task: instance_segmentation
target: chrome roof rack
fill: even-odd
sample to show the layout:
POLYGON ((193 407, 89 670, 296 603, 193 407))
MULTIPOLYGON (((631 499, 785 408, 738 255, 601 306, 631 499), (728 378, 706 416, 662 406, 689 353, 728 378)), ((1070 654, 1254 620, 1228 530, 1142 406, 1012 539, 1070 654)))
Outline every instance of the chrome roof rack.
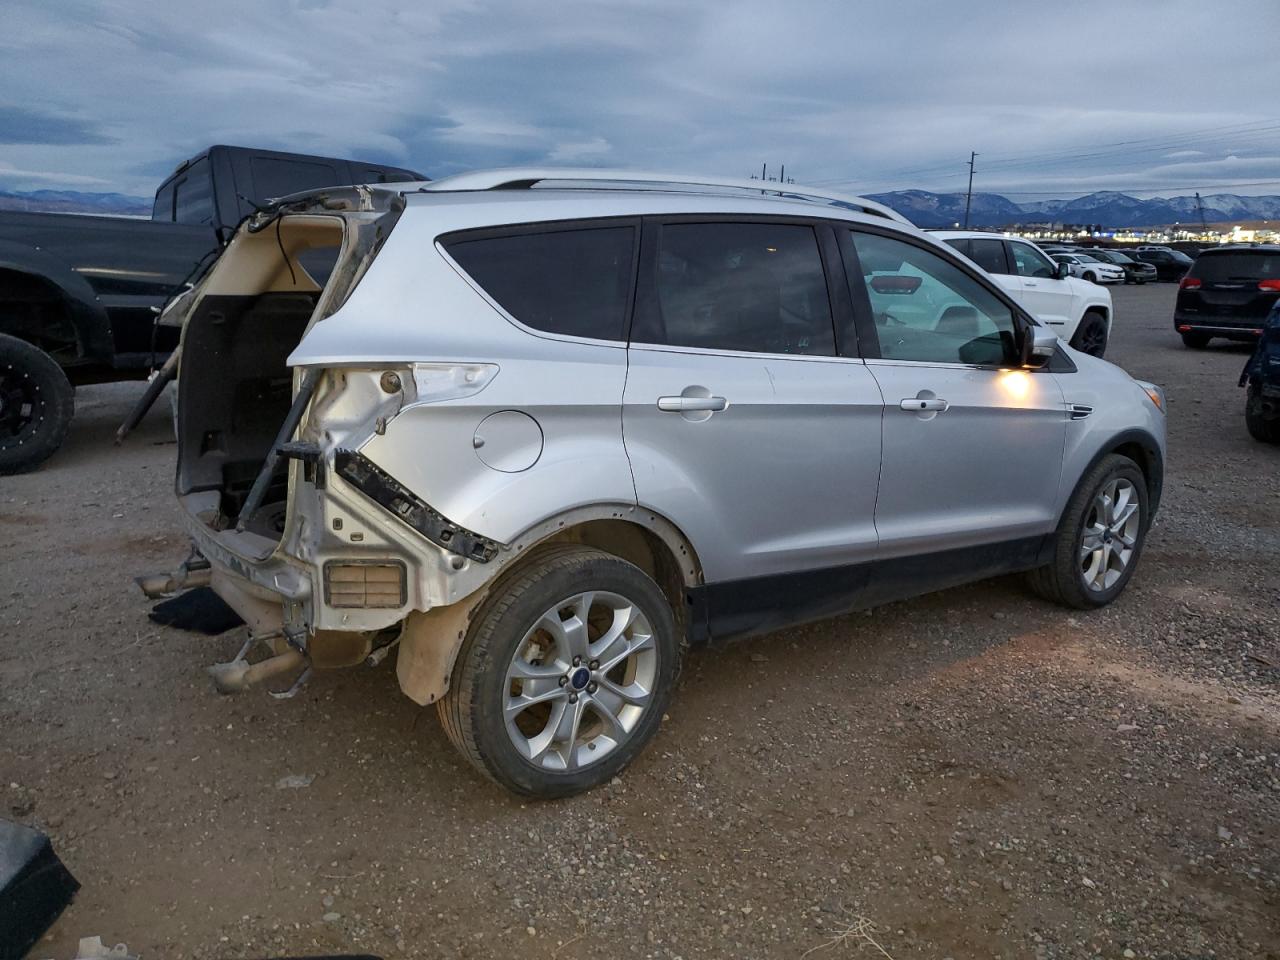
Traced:
POLYGON ((905 217, 883 204, 861 197, 833 192, 797 184, 769 181, 593 168, 505 168, 459 174, 426 183, 419 188, 421 192, 440 192, 527 189, 539 184, 554 182, 568 186, 588 183, 592 189, 607 189, 610 183, 621 189, 638 185, 741 190, 782 199, 796 199, 827 204, 884 217, 902 223, 911 223, 905 217))

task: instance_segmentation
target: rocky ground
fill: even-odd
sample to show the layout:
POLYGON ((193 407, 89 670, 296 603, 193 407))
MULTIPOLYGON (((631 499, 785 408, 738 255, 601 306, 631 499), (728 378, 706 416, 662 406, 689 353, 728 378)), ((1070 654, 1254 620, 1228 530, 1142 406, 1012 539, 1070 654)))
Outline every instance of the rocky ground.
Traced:
POLYGON ((1280 945, 1280 450, 1253 443, 1243 428, 1242 347, 1185 350, 1171 330, 1172 286, 1115 289, 1119 317, 1109 358, 1168 389, 1171 442, 1165 501, 1136 579, 1113 607, 1075 615, 1034 600, 1016 579, 998 580, 693 655, 658 740, 610 787, 561 803, 521 803, 480 778, 449 747, 433 716, 397 693, 392 661, 379 668, 321 674, 293 701, 215 695, 203 667, 236 651, 235 634, 212 639, 153 626, 131 577, 171 566, 185 554, 171 498, 173 448, 166 410, 157 408, 122 450, 109 437, 140 389, 135 384, 83 389, 68 447, 38 473, 0 480, 0 814, 44 828, 84 889, 32 956, 71 958, 79 936, 99 934, 147 957, 223 958, 335 952, 478 958, 722 957, 1063 958, 1279 958, 1280 945))

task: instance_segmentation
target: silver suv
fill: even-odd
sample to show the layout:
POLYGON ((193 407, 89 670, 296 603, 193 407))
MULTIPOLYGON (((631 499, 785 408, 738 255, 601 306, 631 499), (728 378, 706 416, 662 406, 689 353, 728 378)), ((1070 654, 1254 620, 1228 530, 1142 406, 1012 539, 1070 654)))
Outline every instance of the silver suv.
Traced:
POLYGON ((435 703, 449 738, 478 769, 517 793, 546 797, 576 792, 612 778, 657 731, 688 645, 755 634, 1013 571, 1027 571, 1040 594, 1074 608, 1100 607, 1117 597, 1132 575, 1161 494, 1165 441, 1163 393, 1112 365, 1064 346, 968 259, 876 203, 804 189, 595 171, 520 170, 470 174, 430 183, 335 189, 285 199, 245 224, 208 276, 170 310, 183 327, 179 387, 177 495, 196 551, 166 588, 209 584, 249 625, 241 655, 213 670, 223 691, 304 670, 375 662, 394 652, 400 688, 419 704, 435 703))

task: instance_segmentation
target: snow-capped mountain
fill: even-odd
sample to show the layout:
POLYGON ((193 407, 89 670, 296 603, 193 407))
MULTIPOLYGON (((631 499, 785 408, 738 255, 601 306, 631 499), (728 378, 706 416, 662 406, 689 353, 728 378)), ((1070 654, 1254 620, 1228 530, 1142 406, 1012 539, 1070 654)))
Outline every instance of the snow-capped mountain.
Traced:
MULTIPOLYGON (((1043 221, 1100 224, 1108 228, 1157 226, 1175 223, 1200 222, 1200 211, 1194 196, 1142 199, 1112 191, 1103 191, 1072 199, 1016 203, 998 194, 973 194, 969 222, 971 226, 992 226, 1043 221)), ((891 207, 922 227, 950 226, 964 218, 965 194, 938 194, 917 190, 905 190, 868 196, 891 207)), ((1280 196, 1247 197, 1228 194, 1202 195, 1204 219, 1209 221, 1280 219, 1280 196)))

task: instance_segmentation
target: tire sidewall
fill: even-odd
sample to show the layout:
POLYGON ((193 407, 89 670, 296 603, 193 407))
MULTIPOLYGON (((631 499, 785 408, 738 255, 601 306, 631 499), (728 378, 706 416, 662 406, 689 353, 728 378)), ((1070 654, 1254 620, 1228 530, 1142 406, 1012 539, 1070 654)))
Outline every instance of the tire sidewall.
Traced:
POLYGON ((27 377, 34 385, 38 394, 36 415, 40 420, 36 428, 21 444, 0 445, 0 475, 21 473, 33 469, 53 454, 61 445, 69 428, 74 406, 73 390, 65 374, 57 362, 36 347, 14 337, 0 334, 0 368, 13 374, 27 377))
POLYGON ((571 795, 604 783, 621 771, 654 735, 668 706, 679 668, 681 645, 669 602, 655 583, 640 569, 615 557, 584 557, 578 565, 553 567, 509 606, 487 604, 472 623, 464 667, 472 673, 471 721, 489 773, 508 788, 530 796, 549 798, 571 795), (508 736, 503 711, 506 692, 506 671, 527 631, 545 611, 558 602, 589 590, 607 591, 621 595, 641 607, 653 628, 658 664, 651 703, 630 736, 602 760, 571 774, 561 774, 536 766, 521 755, 508 736), (485 642, 472 645, 471 635, 485 642))
POLYGON ((1071 589, 1077 594, 1084 605, 1098 607, 1111 603, 1125 588, 1132 577, 1141 558, 1150 521, 1149 500, 1145 479, 1138 466, 1126 458, 1115 456, 1100 464, 1090 476, 1090 481, 1080 488, 1070 516, 1073 521, 1073 528, 1063 533, 1069 533, 1069 550, 1068 559, 1072 566, 1071 589), (1101 591, 1092 590, 1084 581, 1079 561, 1085 523, 1094 500, 1102 487, 1116 479, 1127 479, 1133 486, 1139 499, 1140 521, 1133 555, 1118 581, 1111 587, 1101 591))

